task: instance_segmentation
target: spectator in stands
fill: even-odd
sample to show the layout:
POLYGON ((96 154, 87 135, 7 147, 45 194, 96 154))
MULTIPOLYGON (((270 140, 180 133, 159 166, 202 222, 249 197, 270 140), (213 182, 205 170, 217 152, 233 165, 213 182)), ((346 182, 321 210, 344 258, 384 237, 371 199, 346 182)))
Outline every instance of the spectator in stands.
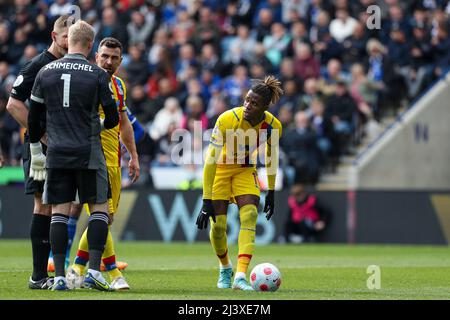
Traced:
POLYGON ((432 50, 434 54, 435 66, 434 73, 436 77, 439 77, 445 73, 449 69, 450 61, 450 44, 449 29, 449 25, 448 20, 447 22, 443 22, 436 28, 436 32, 431 41, 432 46, 432 50))
POLYGON ((170 79, 163 77, 158 82, 158 91, 156 95, 150 100, 150 106, 149 111, 146 116, 148 116, 147 121, 152 121, 157 113, 159 111, 163 108, 167 99, 174 95, 174 91, 170 79))
POLYGON ((196 24, 195 29, 193 36, 193 41, 198 51, 203 45, 207 43, 212 44, 217 52, 219 51, 221 38, 220 30, 217 24, 213 13, 210 8, 206 7, 201 7, 199 15, 199 22, 196 24))
POLYGON ((177 127, 177 123, 170 123, 167 128, 167 133, 159 138, 155 143, 156 145, 155 158, 151 165, 155 166, 172 167, 177 165, 171 159, 172 153, 176 145, 180 141, 172 141, 173 134, 177 127))
POLYGON ((391 31, 394 29, 400 29, 403 31, 407 38, 409 38, 411 34, 411 29, 410 24, 402 8, 399 4, 394 4, 389 7, 389 18, 384 20, 381 27, 381 33, 380 38, 381 42, 386 43, 390 36, 391 31))
POLYGON ((71 1, 67 0, 56 0, 50 5, 49 12, 49 16, 52 18, 56 18, 62 15, 70 13, 70 9, 72 4, 71 1))
POLYGON ((347 70, 353 64, 358 62, 359 63, 363 61, 365 57, 366 53, 366 48, 368 37, 366 33, 366 28, 364 23, 358 23, 355 27, 352 35, 345 39, 342 44, 343 46, 343 54, 342 58, 344 66, 347 70))
POLYGON ((254 64, 254 63, 250 65, 250 75, 251 79, 264 79, 264 78, 268 73, 265 69, 263 65, 259 64, 254 64))
POLYGON ((200 68, 202 69, 206 69, 212 71, 213 74, 217 75, 221 75, 223 70, 223 65, 216 51, 215 47, 211 44, 207 43, 207 44, 203 45, 201 49, 201 55, 199 60, 200 68))
POLYGON ((316 195, 313 194, 306 191, 304 186, 300 184, 296 184, 291 187, 290 195, 288 198, 288 218, 285 225, 285 231, 284 233, 286 241, 292 243, 315 242, 318 240, 318 236, 326 229, 329 223, 329 214, 327 210, 320 205, 316 195))
POLYGON ((150 66, 153 71, 160 62, 161 62, 162 54, 164 53, 164 49, 168 46, 169 42, 169 36, 168 32, 164 29, 158 29, 155 33, 152 43, 152 45, 149 50, 148 53, 148 61, 150 66))
POLYGON ((317 12, 317 16, 313 24, 310 29, 310 43, 315 43, 322 40, 325 33, 329 33, 330 15, 327 11, 324 11, 320 10, 317 12))
POLYGON ((342 44, 332 37, 328 31, 325 31, 320 38, 318 42, 314 43, 314 50, 315 54, 319 56, 321 65, 325 65, 332 59, 341 59, 343 53, 343 49, 342 44))
POLYGON ((305 22, 301 21, 295 21, 292 25, 290 29, 291 39, 286 51, 286 56, 293 57, 299 44, 304 43, 308 43, 310 42, 307 28, 305 22))
POLYGON ((334 126, 334 130, 338 136, 339 140, 339 148, 340 154, 348 153, 348 149, 351 136, 354 130, 354 120, 357 114, 357 107, 354 100, 347 91, 346 82, 342 80, 337 82, 336 91, 327 101, 326 110, 325 115, 330 118, 334 126))
POLYGON ((319 84, 317 80, 313 78, 310 78, 305 81, 303 90, 304 92, 300 99, 299 104, 296 110, 294 111, 305 111, 309 114, 311 114, 311 112, 310 108, 312 100, 318 98, 319 94, 319 84))
POLYGON ((217 122, 218 117, 229 108, 229 102, 226 96, 222 94, 218 89, 217 91, 217 95, 214 95, 212 99, 211 99, 209 103, 207 117, 208 115, 208 129, 210 129, 214 127, 216 122, 217 122))
POLYGON ((323 166, 330 165, 332 170, 334 170, 336 165, 337 165, 338 151, 336 147, 336 137, 333 124, 331 120, 325 113, 325 108, 324 104, 322 100, 318 98, 314 98, 311 102, 311 114, 310 119, 311 127, 312 131, 316 134, 317 138, 317 145, 320 152, 320 165, 323 166))
POLYGON ((130 61, 126 64, 125 69, 127 73, 129 86, 141 85, 145 84, 148 78, 149 73, 148 72, 148 64, 144 57, 143 52, 138 46, 129 46, 128 52, 129 52, 130 61))
POLYGON ((121 42, 124 48, 124 51, 127 52, 128 50, 128 34, 125 26, 121 25, 118 20, 116 10, 112 7, 106 7, 102 13, 102 24, 96 36, 96 40, 97 42, 106 37, 111 37, 115 38, 121 42))
POLYGON ((299 93, 302 93, 303 83, 300 78, 296 75, 295 67, 293 59, 289 57, 285 57, 281 62, 280 67, 280 80, 283 84, 286 81, 292 80, 296 82, 297 89, 298 87, 299 89, 299 93))
POLYGON ((172 96, 165 101, 163 109, 162 109, 156 113, 154 121, 152 123, 150 131, 150 136, 153 140, 157 141, 168 132, 168 128, 170 124, 174 123, 179 127, 181 123, 183 117, 183 113, 177 99, 172 96))
POLYGON ((252 61, 254 54, 254 48, 256 43, 255 39, 250 36, 250 32, 248 26, 242 24, 237 27, 237 35, 231 38, 228 49, 224 51, 224 62, 234 64, 239 64, 243 62, 249 63, 252 61))
POLYGON ((413 99, 422 91, 424 90, 427 84, 431 82, 432 76, 434 71, 433 68, 433 49, 431 43, 431 38, 423 21, 418 23, 413 26, 413 38, 411 42, 410 54, 411 60, 411 65, 403 67, 400 71, 406 81, 408 88, 408 98, 413 99))
MULTIPOLYGON (((266 53, 266 49, 262 43, 256 43, 254 47, 254 54, 250 64, 257 64, 263 66, 264 70, 269 74, 273 72, 274 68, 274 67, 271 62, 267 57, 266 53)), ((247 66, 248 64, 245 62, 241 64, 247 66)))
MULTIPOLYGON (((387 54, 386 48, 376 39, 370 39, 367 44, 367 49, 368 55, 366 65, 366 70, 368 70, 368 78, 373 81, 378 83, 382 90, 379 97, 379 104, 384 106, 387 109, 395 110, 400 107, 400 103, 403 98, 403 96, 406 91, 404 79, 396 72, 392 63, 387 54)), ((374 110, 376 120, 381 117, 384 110, 378 109, 380 110, 374 110)))
POLYGON ((126 28, 128 33, 128 42, 129 46, 146 44, 149 43, 150 36, 154 28, 154 21, 145 19, 145 17, 142 13, 138 11, 134 11, 131 15, 131 20, 128 24, 126 28))
POLYGON ((297 84, 295 80, 288 80, 283 83, 283 87, 284 93, 277 103, 269 108, 269 111, 277 117, 281 108, 281 107, 285 107, 293 111, 296 109, 300 101, 299 88, 297 88, 297 84))
POLYGON ((11 62, 18 62, 20 59, 26 47, 29 40, 27 34, 24 29, 20 28, 15 30, 14 35, 14 45, 9 48, 7 55, 7 60, 11 62))
POLYGON ((308 116, 305 112, 301 111, 295 114, 295 129, 293 129, 282 136, 280 144, 283 149, 286 153, 290 164, 295 170, 294 182, 313 184, 317 183, 319 178, 319 162, 320 154, 317 145, 317 137, 310 127, 308 116))
POLYGON ((309 78, 318 78, 320 74, 320 66, 319 62, 313 55, 310 47, 307 43, 303 43, 298 46, 296 51, 295 68, 297 76, 303 81, 307 80, 309 78))
POLYGON ((351 68, 351 79, 349 88, 350 94, 357 106, 360 116, 363 124, 373 117, 373 110, 377 109, 377 98, 378 92, 381 88, 379 83, 369 80, 366 75, 363 64, 358 63, 354 63, 351 68))
POLYGON ((294 112, 290 108, 286 106, 282 106, 279 111, 278 116, 278 118, 282 125, 284 132, 288 132, 295 127, 294 124, 293 118, 294 112))
POLYGON ((274 23, 271 28, 271 34, 264 37, 263 41, 266 51, 266 55, 272 64, 273 67, 278 68, 283 56, 285 55, 288 46, 291 40, 291 36, 287 33, 285 28, 282 23, 274 23))
POLYGON ((22 57, 20 59, 18 65, 19 69, 21 69, 25 64, 36 56, 38 55, 38 53, 37 49, 33 44, 32 46, 31 44, 26 46, 22 57))
MULTIPOLYGON (((172 31, 172 35, 174 39, 178 39, 185 38, 184 43, 186 43, 188 38, 189 39, 190 39, 195 29, 195 24, 188 11, 186 10, 180 10, 177 14, 177 24, 173 26, 172 31)), ((171 29, 163 28, 164 27, 160 28, 160 29, 166 31, 171 29)))
POLYGON ((144 88, 142 85, 138 85, 129 88, 129 98, 127 99, 135 115, 138 119, 140 123, 145 124, 149 121, 151 112, 151 106, 149 98, 148 98, 144 88))
POLYGON ((282 7, 281 0, 262 0, 256 10, 255 18, 253 19, 257 20, 260 12, 265 9, 270 10, 271 13, 272 11, 273 18, 273 22, 276 23, 281 23, 282 21, 282 7))
POLYGON ((410 45, 403 30, 398 27, 393 27, 391 30, 390 37, 387 46, 390 58, 395 67, 399 67, 400 68, 411 64, 410 57, 410 45))
POLYGON ((285 24, 294 24, 302 19, 306 18, 306 15, 308 7, 309 1, 299 0, 282 0, 282 22, 285 24))
MULTIPOLYGON (((169 83, 170 91, 175 92, 178 87, 178 82, 176 78, 175 72, 170 64, 163 61, 159 62, 152 74, 148 80, 147 84, 148 88, 148 94, 149 98, 154 99, 160 94, 160 80, 167 79, 169 83)), ((163 83, 166 84, 166 82, 163 83)))
POLYGON ((356 19, 350 16, 348 11, 343 9, 336 10, 336 18, 330 22, 330 34, 337 42, 341 43, 347 38, 352 35, 358 23, 356 19))
POLYGON ((344 80, 348 77, 346 73, 342 71, 342 66, 341 62, 337 59, 331 59, 328 63, 325 71, 322 78, 319 80, 318 84, 320 92, 327 98, 333 95, 336 91, 337 83, 344 80))
POLYGON ((30 38, 32 38, 34 43, 38 47, 38 51, 40 52, 51 44, 51 37, 48 37, 52 30, 52 25, 49 21, 47 17, 43 12, 37 15, 35 22, 35 26, 30 34, 30 38))
POLYGON ((198 96, 192 95, 187 98, 186 102, 185 113, 181 119, 180 128, 188 130, 192 132, 195 130, 195 126, 197 121, 200 125, 199 129, 204 130, 208 129, 208 119, 204 111, 204 105, 202 99, 198 96))
POLYGON ((185 44, 180 47, 179 54, 179 58, 177 62, 176 63, 175 68, 176 76, 178 81, 185 81, 188 77, 187 71, 188 69, 191 65, 195 65, 198 63, 196 59, 195 54, 194 47, 190 44, 185 44))
POLYGON ((234 69, 233 73, 230 77, 226 78, 223 84, 224 95, 225 93, 229 97, 231 106, 235 107, 239 106, 242 101, 243 95, 247 92, 250 87, 250 80, 248 77, 248 71, 246 66, 242 65, 237 65, 234 69))
POLYGON ((258 42, 262 42, 264 38, 265 37, 269 35, 270 35, 271 30, 271 26, 274 22, 273 15, 271 10, 267 8, 262 8, 257 15, 258 19, 255 19, 254 24, 255 36, 254 36, 258 42))

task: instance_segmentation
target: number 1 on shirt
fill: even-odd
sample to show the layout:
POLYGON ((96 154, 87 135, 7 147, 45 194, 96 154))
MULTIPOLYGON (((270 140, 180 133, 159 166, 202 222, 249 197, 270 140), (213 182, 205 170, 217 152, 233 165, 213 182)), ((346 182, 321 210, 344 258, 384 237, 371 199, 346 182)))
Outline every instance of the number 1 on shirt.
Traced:
POLYGON ((61 77, 62 80, 64 80, 63 97, 63 107, 69 107, 70 91, 70 85, 71 75, 69 74, 62 74, 61 77))

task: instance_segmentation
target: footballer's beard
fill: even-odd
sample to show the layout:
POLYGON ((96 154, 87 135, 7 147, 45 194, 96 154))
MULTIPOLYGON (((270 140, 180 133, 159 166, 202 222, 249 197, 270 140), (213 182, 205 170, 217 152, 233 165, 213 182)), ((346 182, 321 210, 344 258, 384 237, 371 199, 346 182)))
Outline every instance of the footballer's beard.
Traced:
POLYGON ((61 46, 56 40, 55 42, 57 52, 60 54, 61 58, 62 57, 67 54, 68 50, 68 47, 61 46))
POLYGON ((108 68, 104 67, 102 68, 111 76, 113 76, 116 70, 115 68, 111 67, 108 68))

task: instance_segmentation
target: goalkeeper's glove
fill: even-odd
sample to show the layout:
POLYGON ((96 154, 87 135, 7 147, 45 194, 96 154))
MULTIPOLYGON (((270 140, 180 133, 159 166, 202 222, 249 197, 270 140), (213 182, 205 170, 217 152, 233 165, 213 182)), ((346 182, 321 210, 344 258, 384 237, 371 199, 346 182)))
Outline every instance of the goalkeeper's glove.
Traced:
POLYGON ((209 217, 211 217, 214 222, 216 222, 216 219, 211 199, 203 199, 203 206, 197 218, 196 223, 198 229, 206 229, 208 224, 209 217))
POLYGON ((274 190, 269 190, 266 196, 265 201, 264 210, 263 210, 266 214, 266 219, 269 221, 274 212, 274 190))
POLYGON ((30 173, 30 177, 31 177, 36 181, 44 181, 46 178, 46 168, 45 170, 46 157, 43 153, 41 144, 42 143, 39 142, 35 143, 31 143, 30 146, 31 160, 30 173))

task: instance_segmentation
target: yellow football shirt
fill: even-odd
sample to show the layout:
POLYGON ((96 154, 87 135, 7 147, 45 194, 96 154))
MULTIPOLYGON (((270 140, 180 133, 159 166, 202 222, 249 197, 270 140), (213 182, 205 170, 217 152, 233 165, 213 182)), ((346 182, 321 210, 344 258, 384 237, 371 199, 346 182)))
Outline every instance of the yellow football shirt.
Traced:
POLYGON ((244 107, 238 107, 227 111, 220 115, 212 133, 210 142, 217 147, 222 147, 222 154, 217 164, 218 169, 231 166, 236 167, 247 167, 256 166, 259 146, 267 142, 270 148, 271 141, 276 141, 277 145, 282 133, 282 126, 279 120, 269 112, 265 111, 262 121, 255 126, 253 126, 243 117, 244 107))
MULTIPOLYGON (((106 161, 107 166, 114 167, 120 167, 121 164, 120 159, 121 161, 120 136, 120 121, 117 126, 111 129, 107 130, 102 130, 101 134, 101 138, 102 146, 106 161)), ((114 95, 115 100, 118 108, 119 113, 119 117, 126 116, 128 115, 121 113, 127 111, 126 98, 126 87, 124 81, 120 78, 113 75, 110 84, 110 88, 114 95)), ((104 120, 105 116, 102 108, 99 109, 100 117, 104 120)))

